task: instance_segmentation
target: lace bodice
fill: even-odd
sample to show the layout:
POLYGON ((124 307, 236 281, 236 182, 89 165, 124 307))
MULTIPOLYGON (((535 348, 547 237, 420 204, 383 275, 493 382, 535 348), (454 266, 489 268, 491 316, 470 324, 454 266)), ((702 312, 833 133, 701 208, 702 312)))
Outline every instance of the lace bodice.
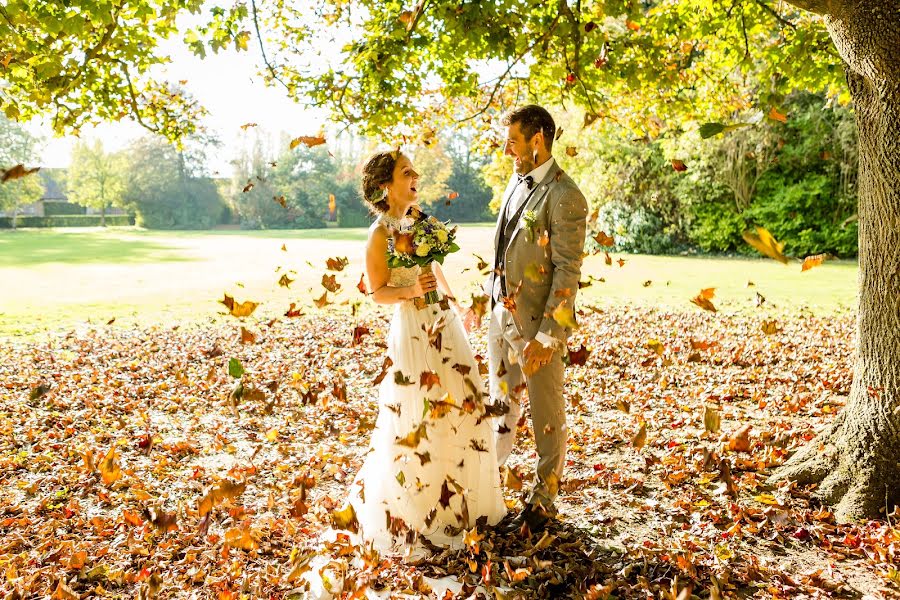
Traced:
MULTIPOLYGON (((402 267, 396 268, 391 268, 388 283, 388 287, 407 287, 415 284, 421 267, 415 266, 407 268, 402 267)), ((411 222, 409 219, 396 219, 386 214, 382 214, 378 221, 390 231, 404 231, 410 228, 411 222)), ((389 236, 388 243, 389 251, 393 251, 394 240, 389 236)))

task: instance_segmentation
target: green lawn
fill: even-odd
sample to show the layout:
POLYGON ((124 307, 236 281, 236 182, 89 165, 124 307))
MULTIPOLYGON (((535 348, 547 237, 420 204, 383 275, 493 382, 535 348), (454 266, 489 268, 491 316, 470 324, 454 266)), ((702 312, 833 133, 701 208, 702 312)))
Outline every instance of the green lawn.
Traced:
MULTIPOLYGON (((227 292, 238 300, 253 300, 262 303, 254 316, 269 318, 281 315, 291 301, 309 306, 323 291, 320 283, 327 257, 347 256, 351 263, 337 278, 344 288, 337 297, 338 304, 363 300, 355 288, 362 270, 365 229, 286 231, 155 232, 129 228, 0 231, 0 335, 28 335, 87 322, 105 323, 115 317, 115 327, 137 323, 166 325, 215 319, 223 308, 217 301, 227 292), (289 289, 278 286, 277 281, 285 271, 294 282, 289 289)), ((854 261, 834 261, 802 274, 798 261, 786 266, 770 260, 758 259, 624 255, 624 267, 605 265, 601 255, 587 258, 583 275, 603 278, 581 292, 592 303, 612 306, 627 304, 655 305, 676 310, 700 310, 688 301, 703 288, 716 287, 715 305, 724 312, 756 310, 756 292, 768 299, 763 310, 793 312, 801 308, 820 315, 854 309, 857 267, 854 261)), ((459 241, 463 250, 448 259, 445 269, 458 297, 471 292, 482 278, 475 270, 475 253, 492 260, 492 225, 467 225, 460 228, 459 241)))

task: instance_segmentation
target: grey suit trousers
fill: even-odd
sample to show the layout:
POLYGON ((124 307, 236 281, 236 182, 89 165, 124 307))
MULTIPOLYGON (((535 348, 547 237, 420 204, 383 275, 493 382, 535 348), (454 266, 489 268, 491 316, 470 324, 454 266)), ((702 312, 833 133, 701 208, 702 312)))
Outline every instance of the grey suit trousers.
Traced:
POLYGON ((489 375, 490 394, 493 402, 501 401, 510 407, 509 413, 497 419, 496 445, 499 465, 503 465, 511 453, 516 437, 517 424, 522 412, 521 399, 527 388, 538 458, 536 478, 527 502, 550 508, 558 493, 558 489, 564 466, 567 437, 565 402, 563 394, 564 368, 561 352, 557 349, 549 363, 528 378, 524 376, 521 366, 524 362, 523 353, 526 342, 519 333, 508 310, 498 302, 491 314, 488 337, 489 364, 493 367, 489 375))

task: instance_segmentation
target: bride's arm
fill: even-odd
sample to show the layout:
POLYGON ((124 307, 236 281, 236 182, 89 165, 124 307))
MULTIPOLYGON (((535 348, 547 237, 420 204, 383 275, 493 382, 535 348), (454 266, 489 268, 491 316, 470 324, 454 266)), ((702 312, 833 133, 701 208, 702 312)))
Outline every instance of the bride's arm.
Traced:
POLYGON ((403 287, 388 287, 390 270, 387 264, 388 235, 384 227, 374 227, 371 232, 367 243, 366 256, 366 268, 368 281, 372 290, 371 297, 377 304, 394 304, 422 296, 428 291, 435 289, 435 279, 431 274, 421 275, 415 285, 403 287))

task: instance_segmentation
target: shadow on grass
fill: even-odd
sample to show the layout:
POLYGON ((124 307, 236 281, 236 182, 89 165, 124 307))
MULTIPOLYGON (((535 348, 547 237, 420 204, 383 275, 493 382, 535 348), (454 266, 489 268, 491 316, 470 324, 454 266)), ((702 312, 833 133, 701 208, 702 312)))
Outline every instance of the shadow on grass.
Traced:
POLYGON ((119 237, 100 232, 17 231, 0 233, 0 267, 26 267, 49 263, 81 264, 100 263, 151 263, 189 261, 190 257, 179 253, 176 249, 158 242, 132 237, 119 237))

